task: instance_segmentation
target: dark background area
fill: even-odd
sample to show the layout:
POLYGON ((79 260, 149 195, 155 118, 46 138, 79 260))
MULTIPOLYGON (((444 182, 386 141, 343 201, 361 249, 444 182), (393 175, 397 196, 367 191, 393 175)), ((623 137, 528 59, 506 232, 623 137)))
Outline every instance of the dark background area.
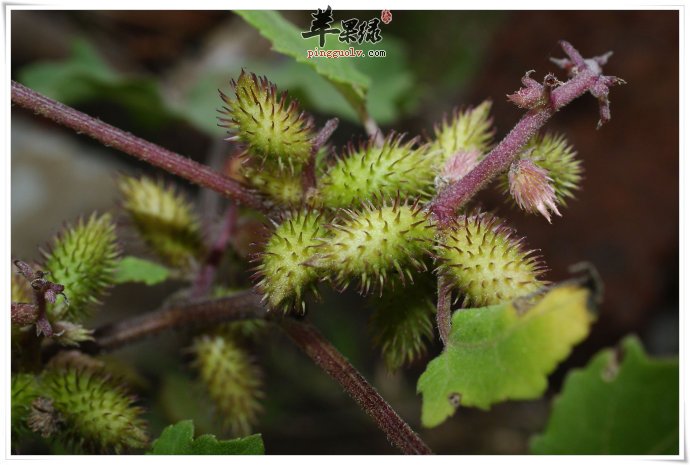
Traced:
MULTIPOLYGON (((510 207, 493 188, 479 194, 483 205, 509 220, 533 248, 540 248, 550 269, 548 280, 567 278, 567 266, 584 260, 594 263, 603 278, 606 293, 593 333, 553 375, 547 397, 536 401, 503 403, 486 412, 463 408, 440 427, 420 433, 437 453, 525 454, 529 437, 544 427, 551 397, 558 391, 567 370, 583 365, 601 348, 613 346, 627 333, 638 334, 651 354, 678 354, 679 151, 678 12, 669 11, 447 12, 393 11, 393 22, 384 27, 381 48, 386 49, 386 37, 395 38, 404 52, 406 73, 413 79, 407 92, 395 102, 399 113, 381 126, 418 135, 427 131, 456 105, 472 105, 490 97, 498 138, 502 137, 520 117, 520 111, 506 101, 505 95, 518 89, 522 75, 531 68, 540 76, 557 69, 547 58, 563 56, 556 41, 567 38, 587 57, 614 50, 605 73, 624 78, 628 84, 611 90, 612 121, 597 132, 597 100, 583 96, 556 115, 546 129, 564 133, 582 158, 586 176, 580 192, 551 226, 539 216, 527 216, 510 207)), ((179 98, 203 78, 205 69, 227 67, 226 82, 249 62, 278 68, 289 60, 269 50, 269 44, 240 18, 225 12, 25 12, 12 14, 12 77, 21 81, 26 70, 40 62, 67 60, 74 39, 86 39, 113 69, 125 75, 145 76, 158 84, 164 100, 190 102, 179 98)), ((16 108, 12 114, 12 252, 15 257, 38 259, 38 251, 64 222, 91 211, 115 208, 115 172, 155 172, 147 167, 16 108)), ((384 437, 338 386, 312 365, 276 330, 261 343, 256 356, 266 370, 266 412, 256 430, 263 433, 268 453, 394 453, 384 437)), ((135 386, 149 412, 153 435, 169 422, 193 416, 200 432, 215 432, 210 406, 188 392, 198 389, 183 354, 188 337, 180 333, 143 342, 109 356, 135 386)), ((415 383, 430 356, 397 373, 387 373, 366 332, 368 312, 363 299, 348 293, 340 295, 324 289, 325 301, 312 307, 311 315, 321 329, 413 427, 418 430, 421 399, 415 395, 415 383)), ((154 124, 132 117, 131 104, 104 95, 74 103, 79 109, 185 155, 217 165, 230 151, 217 137, 181 116, 159 118, 154 124)), ((116 288, 94 320, 94 325, 155 309, 167 294, 179 287, 172 283, 151 289, 132 285, 116 288)), ((363 136, 362 128, 345 118, 334 137, 336 145, 363 136)), ((306 28, 308 12, 284 12, 288 18, 306 28)), ((375 16, 378 12, 336 12, 336 19, 375 16)), ((208 197, 185 185, 202 206, 214 205, 208 197)), ((320 123, 333 116, 306 102, 320 123)), ((290 94, 304 95, 296 73, 290 94)), ((219 102, 211 102, 207 116, 212 122, 219 102)), ((441 349, 438 345, 429 348, 431 357, 441 349)), ((217 214, 201 207, 205 218, 217 214)))

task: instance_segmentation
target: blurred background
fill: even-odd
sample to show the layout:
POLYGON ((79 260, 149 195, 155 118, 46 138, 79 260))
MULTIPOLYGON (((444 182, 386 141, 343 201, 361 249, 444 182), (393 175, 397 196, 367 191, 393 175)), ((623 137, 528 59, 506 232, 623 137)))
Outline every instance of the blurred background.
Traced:
MULTIPOLYGON (((464 408, 438 428, 422 431, 419 422, 421 399, 415 393, 416 379, 441 346, 431 344, 428 356, 394 374, 387 372, 366 330, 369 313, 364 300, 351 293, 337 294, 324 289, 324 302, 311 308, 315 323, 438 453, 525 454, 530 436, 544 428, 552 396, 559 391, 566 370, 583 365, 601 348, 615 345, 625 334, 637 333, 652 354, 671 355, 678 353, 678 231, 679 17, 675 11, 476 12, 393 11, 393 22, 382 26, 383 41, 373 47, 387 50, 387 58, 362 60, 357 66, 372 79, 368 110, 381 127, 416 134, 431 133, 434 124, 455 106, 477 104, 489 97, 494 103, 494 121, 499 139, 512 127, 522 113, 504 98, 520 86, 520 77, 531 68, 540 76, 557 69, 548 58, 563 56, 556 41, 566 38, 587 57, 614 50, 605 73, 624 78, 629 84, 612 89, 612 121, 597 132, 597 102, 591 96, 580 98, 551 120, 546 129, 564 133, 584 160, 585 177, 580 194, 550 226, 541 216, 527 216, 510 207, 493 188, 479 194, 484 207, 508 219, 533 248, 540 248, 550 269, 549 280, 565 279, 569 265, 584 260, 594 263, 604 280, 605 296, 592 334, 552 376, 548 394, 539 401, 502 403, 487 412, 464 408)), ((345 100, 310 68, 271 51, 269 43, 239 17, 229 12, 143 11, 60 12, 16 11, 12 13, 12 78, 98 118, 182 154, 219 167, 231 151, 216 123, 217 89, 229 90, 229 80, 243 68, 269 76, 314 115, 319 124, 336 115, 342 121, 331 142, 338 145, 365 135, 345 100)), ((15 258, 39 260, 39 251, 64 223, 94 211, 117 210, 114 176, 122 172, 166 175, 15 107, 12 112, 12 253, 15 258)), ((268 454, 310 453, 396 453, 376 427, 337 386, 277 331, 271 331, 257 349, 256 357, 265 369, 265 412, 255 430, 263 434, 268 454)), ((188 336, 179 332, 149 340, 107 355, 131 381, 145 406, 153 437, 168 423, 193 417, 199 432, 219 432, 208 403, 184 357, 188 336)), ((169 283, 152 288, 132 284, 115 288, 93 320, 94 326, 155 309, 179 284, 169 283)), ((199 205, 205 221, 219 217, 218 200, 184 183, 178 183, 199 205)), ((309 12, 282 12, 302 30, 309 30, 309 12)), ((335 19, 378 17, 380 11, 335 12, 335 19)), ((131 235, 123 226, 121 235, 130 254, 138 250, 126 241, 131 235)), ((243 251, 248 241, 238 237, 235 247, 243 251)))

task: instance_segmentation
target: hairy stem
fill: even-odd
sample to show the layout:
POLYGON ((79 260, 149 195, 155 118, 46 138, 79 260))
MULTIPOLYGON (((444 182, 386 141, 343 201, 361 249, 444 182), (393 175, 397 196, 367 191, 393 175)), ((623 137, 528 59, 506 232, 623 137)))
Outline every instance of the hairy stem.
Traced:
MULTIPOLYGON (((534 104, 505 137, 472 171, 459 180, 443 189, 430 204, 430 210, 435 216, 439 226, 448 226, 452 221, 457 210, 463 206, 478 192, 497 176, 508 169, 510 165, 522 152, 523 147, 556 112, 578 97, 589 92, 599 99, 602 117, 599 126, 610 118, 608 107, 608 86, 624 83, 621 79, 602 75, 601 68, 610 54, 585 61, 569 43, 562 41, 561 45, 571 60, 555 61, 570 70, 571 79, 552 90, 548 88, 546 79, 543 87, 544 99, 534 104)), ((550 75, 551 82, 556 80, 550 75)), ((533 91, 536 83, 532 83, 533 91)))
POLYGON ((213 190, 255 209, 266 211, 270 209, 270 203, 238 182, 226 177, 206 166, 149 142, 49 98, 12 80, 11 87, 11 96, 12 102, 65 126, 92 137, 107 146, 112 147, 196 184, 213 190))
POLYGON ((126 344, 130 344, 170 329, 186 328, 196 325, 207 325, 220 322, 247 319, 263 318, 267 315, 265 311, 260 305, 260 297, 252 290, 247 290, 222 298, 172 304, 163 309, 99 328, 94 332, 95 346, 87 348, 89 352, 97 352, 113 350, 126 344))
MULTIPOLYGON (((260 296, 252 290, 246 290, 225 298, 203 300, 170 305, 166 308, 97 329, 94 334, 95 341, 82 344, 80 348, 83 352, 96 353, 109 351, 161 333, 165 330, 187 328, 193 325, 201 326, 220 322, 271 317, 260 304, 260 296)), ((387 436, 392 444, 407 454, 431 454, 431 450, 366 380, 329 341, 324 338, 312 324, 287 317, 281 319, 273 318, 286 332, 297 346, 342 387, 377 424, 387 436)), ((60 350, 60 346, 54 345, 51 351, 60 350)), ((49 351, 43 356, 51 357, 49 351)))
POLYGON ((451 286, 446 276, 442 273, 438 274, 437 305, 437 325, 440 338, 444 345, 446 346, 451 328, 451 286))
POLYGON ((283 319, 280 324, 296 345, 320 367, 344 388, 344 389, 366 413, 374 419, 380 429, 384 431, 391 443, 405 454, 422 454, 427 455, 432 453, 430 449, 422 440, 367 381, 323 335, 311 324, 290 319, 283 319))

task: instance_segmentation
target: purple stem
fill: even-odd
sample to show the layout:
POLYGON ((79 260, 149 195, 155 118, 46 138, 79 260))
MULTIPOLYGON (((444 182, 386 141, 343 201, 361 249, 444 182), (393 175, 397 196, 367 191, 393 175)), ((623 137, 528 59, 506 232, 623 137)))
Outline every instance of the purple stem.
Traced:
POLYGON ((561 41, 561 45, 570 59, 554 60, 558 65, 570 71, 571 79, 553 90, 547 85, 542 86, 546 98, 541 100, 522 117, 515 126, 495 148, 469 173, 459 180, 443 189, 431 203, 429 207, 441 227, 450 225, 455 217, 455 212, 464 205, 479 191, 498 175, 507 170, 512 162, 522 153, 522 148, 557 111, 581 95, 590 92, 600 100, 600 125, 608 120, 610 116, 608 109, 608 86, 624 83, 621 79, 602 75, 601 66, 605 62, 609 54, 586 60, 567 42, 561 41))
POLYGON ((303 186, 305 195, 309 189, 316 186, 316 156, 320 148, 326 143, 338 126, 339 122, 339 118, 332 118, 326 122, 318 134, 317 134, 312 141, 312 148, 309 159, 303 170, 303 186))
POLYGON ((107 146, 112 147, 196 184, 213 190, 253 208, 264 211, 270 210, 270 204, 264 199, 238 182, 226 177, 206 166, 149 142, 49 98, 12 80, 11 85, 11 98, 12 102, 65 126, 73 129, 79 133, 83 133, 97 140, 107 146))
POLYGON ((224 254, 230 239, 234 235, 237 219, 237 207, 234 203, 230 203, 227 207, 221 229, 206 258, 205 262, 202 266, 196 278, 191 294, 191 298, 198 298, 207 294, 210 290, 215 278, 216 273, 224 254))

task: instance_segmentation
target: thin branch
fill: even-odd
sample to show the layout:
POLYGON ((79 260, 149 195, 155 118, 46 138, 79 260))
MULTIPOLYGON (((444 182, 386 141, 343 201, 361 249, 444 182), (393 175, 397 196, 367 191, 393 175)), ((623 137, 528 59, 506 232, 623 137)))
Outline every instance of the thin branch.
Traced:
POLYGON ((130 344, 170 329, 186 328, 197 325, 201 326, 219 322, 261 318, 266 317, 266 311, 260 306, 260 296, 252 290, 247 290, 222 298, 173 304, 163 309, 97 329, 94 334, 95 344, 87 346, 87 352, 96 352, 109 351, 125 345, 130 344))
POLYGON ((571 76, 570 80, 561 84, 551 75, 547 75, 542 85, 529 78, 529 71, 523 79, 525 87, 509 97, 511 101, 521 107, 530 109, 499 144, 469 173, 458 181, 448 186, 440 192, 430 205, 430 211, 434 214, 439 225, 446 226, 451 223, 456 211, 463 206, 478 192, 497 176, 508 169, 513 161, 520 155, 523 147, 556 112, 578 97, 589 92, 599 100, 600 108, 600 120, 597 127, 610 119, 608 96, 608 88, 613 85, 625 83, 622 79, 603 75, 601 68, 610 54, 586 60, 567 42, 561 40, 561 46, 570 58, 554 61, 560 66, 568 70, 571 76))
POLYGON ((12 102, 76 131, 88 135, 107 146, 112 147, 196 184, 213 190, 255 209, 266 211, 270 209, 270 203, 254 192, 236 181, 226 177, 206 166, 149 142, 49 98, 12 80, 11 87, 11 96, 12 102))
POLYGON ((219 266, 229 242, 234 233, 237 220, 237 207, 234 203, 230 203, 227 207, 221 228, 215 241, 208 252, 206 259, 199 272, 194 283, 191 294, 191 298, 198 298, 207 294, 211 288, 219 266))
POLYGON ((446 275, 442 273, 438 273, 437 308, 437 325, 440 338, 444 345, 444 347, 447 343, 451 328, 451 286, 446 275))
POLYGON ((314 362, 342 386, 348 394, 377 424, 385 433, 392 444, 406 454, 420 454, 427 455, 433 453, 423 441, 366 380, 324 336, 311 324, 290 319, 283 319, 280 324, 296 345, 302 349, 314 362))
MULTIPOLYGON (((431 454, 431 450, 353 366, 311 324, 288 317, 279 320, 268 313, 261 305, 260 296, 252 290, 246 290, 225 298, 211 299, 173 304, 164 309, 139 316, 97 329, 94 334, 94 341, 83 343, 79 348, 84 352, 92 354, 114 350, 125 345, 134 343, 171 329, 187 328, 194 325, 201 326, 228 321, 269 318, 277 322, 287 333, 296 345, 341 386, 366 413, 371 416, 393 444, 405 454, 431 454)), ((43 353, 44 357, 48 360, 60 347, 56 343, 43 353)))

